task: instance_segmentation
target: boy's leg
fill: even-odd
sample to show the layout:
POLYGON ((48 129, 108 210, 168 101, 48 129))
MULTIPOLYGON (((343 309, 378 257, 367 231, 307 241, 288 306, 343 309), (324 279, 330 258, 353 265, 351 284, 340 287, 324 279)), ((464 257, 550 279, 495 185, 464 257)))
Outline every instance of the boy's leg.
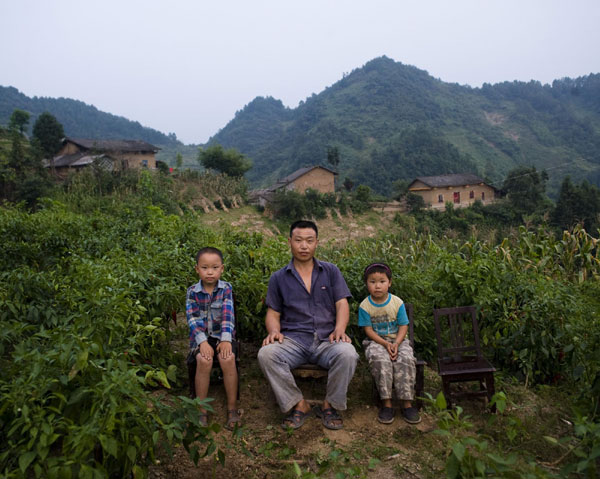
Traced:
MULTIPOLYGON (((198 351, 196 354, 196 368, 195 381, 196 397, 201 399, 205 399, 208 393, 210 378, 210 373, 212 368, 213 362, 213 358, 208 360, 202 357, 198 351)), ((201 412, 205 413, 206 411, 201 408, 201 412)))
POLYGON ((223 373, 223 382, 226 393, 227 401, 227 411, 237 409, 237 399, 238 377, 235 360, 235 355, 233 354, 226 359, 222 359, 219 355, 218 358, 219 364, 223 373))
POLYGON ((291 370, 308 361, 307 351, 298 343, 285 337, 282 343, 277 342, 261 347, 258 353, 258 361, 262 371, 269 382, 282 412, 286 413, 303 400, 302 392, 297 386, 293 376, 291 370))
POLYGON ((375 382, 381 400, 384 407, 391 407, 394 376, 393 375, 394 371, 392 362, 389 353, 385 347, 371 340, 365 351, 365 356, 368 362, 370 370, 375 382))
POLYGON ((358 355, 352 343, 340 342, 329 343, 328 341, 324 341, 319 344, 315 353, 310 357, 312 363, 314 361, 322 367, 328 369, 328 376, 327 389, 324 407, 331 406, 337 410, 345 410, 347 407, 347 392, 348 386, 354 374, 358 359, 358 355))
POLYGON ((399 345, 398 352, 398 356, 396 360, 393 364, 394 383, 396 390, 396 395, 397 399, 404 401, 406 408, 411 404, 406 405, 408 403, 414 399, 414 389, 416 377, 416 362, 412 348, 409 341, 405 340, 399 345))

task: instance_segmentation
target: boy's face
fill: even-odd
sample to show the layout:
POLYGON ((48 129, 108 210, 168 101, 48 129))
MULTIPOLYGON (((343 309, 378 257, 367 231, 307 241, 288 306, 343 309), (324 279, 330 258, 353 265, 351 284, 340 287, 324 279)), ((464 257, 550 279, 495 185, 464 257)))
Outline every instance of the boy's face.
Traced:
POLYGON ((224 270, 224 266, 219 255, 214 253, 204 253, 199 258, 195 268, 203 284, 206 285, 211 286, 216 284, 220 278, 224 270))
POLYGON ((291 249, 292 255, 296 261, 305 262, 312 261, 318 242, 317 233, 311 228, 295 228, 292 232, 291 236, 288 240, 291 249))
POLYGON ((374 301, 383 301, 387 299, 388 293, 389 288, 391 284, 391 280, 387 276, 385 273, 375 272, 368 275, 366 283, 367 283, 367 288, 371 296, 374 301))

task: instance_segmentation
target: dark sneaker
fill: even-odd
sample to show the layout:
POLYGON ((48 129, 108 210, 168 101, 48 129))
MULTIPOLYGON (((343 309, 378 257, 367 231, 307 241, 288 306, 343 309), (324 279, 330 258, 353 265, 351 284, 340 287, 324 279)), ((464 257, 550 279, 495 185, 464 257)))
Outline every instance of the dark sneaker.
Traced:
POLYGON ((379 409, 378 417, 377 418, 380 423, 387 424, 391 424, 394 420, 395 415, 395 411, 393 408, 387 407, 383 407, 379 409))
POLYGON ((418 410, 416 407, 412 406, 412 407, 402 409, 402 415, 405 421, 411 424, 417 424, 421 422, 421 418, 419 414, 418 410))

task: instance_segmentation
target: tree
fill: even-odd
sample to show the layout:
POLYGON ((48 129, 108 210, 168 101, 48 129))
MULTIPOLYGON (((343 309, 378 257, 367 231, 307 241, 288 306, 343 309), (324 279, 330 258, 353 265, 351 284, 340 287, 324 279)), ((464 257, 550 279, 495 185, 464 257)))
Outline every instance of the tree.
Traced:
POLYGON ((233 177, 242 177, 252 166, 252 162, 241 153, 233 148, 225 150, 221 145, 215 145, 204 149, 200 149, 198 156, 198 162, 207 169, 212 169, 233 177))
POLYGON ((574 185, 568 175, 562 183, 555 209, 552 214, 552 222, 562 229, 567 229, 579 222, 589 231, 593 231, 598 228, 598 215, 600 212, 600 190, 594 186, 585 181, 579 185, 574 185))
POLYGON ((354 181, 348 177, 346 177, 344 181, 343 185, 346 190, 346 191, 350 192, 354 186, 354 181))
POLYGON ((340 160, 339 148, 335 147, 328 147, 327 152, 327 159, 329 164, 335 169, 336 169, 339 164, 340 160))
POLYGON ((509 202, 515 212, 522 215, 538 212, 546 206, 548 201, 545 192, 546 182, 548 178, 547 173, 544 171, 540 174, 535 167, 528 167, 522 166, 514 169, 509 172, 503 184, 503 190, 507 193, 509 202))
POLYGON ((412 213, 416 213, 420 211, 426 207, 425 202, 423 198, 419 195, 410 192, 405 195, 407 210, 412 213))
POLYGON ((176 155, 176 166, 178 170, 182 168, 183 164, 183 158, 181 154, 181 153, 178 152, 176 155))
POLYGON ((29 122, 30 116, 28 112, 19 109, 15 109, 11 115, 9 122, 9 129, 13 131, 18 131, 22 136, 29 122))
POLYGON ((51 114, 47 112, 43 112, 37 119, 33 127, 33 138, 38 144, 45 158, 52 159, 60 149, 65 135, 62 124, 51 114))

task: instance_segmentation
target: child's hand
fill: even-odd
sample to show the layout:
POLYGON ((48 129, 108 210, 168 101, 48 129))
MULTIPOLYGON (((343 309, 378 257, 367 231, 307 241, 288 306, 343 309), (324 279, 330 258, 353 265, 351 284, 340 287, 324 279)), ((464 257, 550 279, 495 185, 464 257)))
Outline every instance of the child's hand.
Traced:
POLYGON ((225 341, 223 341, 218 344, 216 349, 218 354, 221 359, 227 359, 233 354, 232 350, 232 346, 231 342, 225 341))
POLYGON ((212 360, 214 353, 213 348, 209 345, 208 341, 205 341, 200 344, 199 349, 200 354, 202 358, 208 361, 212 360))
POLYGON ((390 356, 390 359, 393 361, 397 358, 398 354, 398 343, 393 342, 395 343, 388 343, 387 345, 387 349, 390 356))

